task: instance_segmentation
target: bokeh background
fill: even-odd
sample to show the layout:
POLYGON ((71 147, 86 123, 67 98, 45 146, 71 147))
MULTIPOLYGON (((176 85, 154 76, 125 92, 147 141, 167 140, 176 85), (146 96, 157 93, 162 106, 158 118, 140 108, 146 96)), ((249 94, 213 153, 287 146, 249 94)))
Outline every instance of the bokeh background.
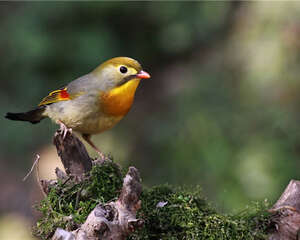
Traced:
MULTIPOLYGON (((18 2, 0 2, 0 82, 0 115, 4 116, 7 111, 16 112, 32 109, 49 92, 90 71, 103 61, 116 56, 129 56, 139 60, 153 78, 142 82, 137 92, 134 105, 127 117, 115 128, 93 138, 98 146, 106 153, 112 154, 115 161, 126 167, 132 164, 139 169, 145 186, 167 183, 175 185, 201 185, 205 196, 222 212, 230 213, 239 211, 252 201, 267 199, 274 203, 291 178, 299 179, 300 158, 300 116, 299 111, 300 93, 300 3, 292 2, 135 2, 18 2)), ((37 216, 32 206, 42 197, 34 173, 26 182, 22 182, 23 176, 28 172, 37 153, 41 155, 40 178, 51 178, 59 163, 51 139, 57 126, 47 119, 36 125, 22 122, 13 122, 1 117, 0 150, 0 239, 31 239, 29 231, 37 216)), ((95 153, 89 148, 91 155, 95 153)))

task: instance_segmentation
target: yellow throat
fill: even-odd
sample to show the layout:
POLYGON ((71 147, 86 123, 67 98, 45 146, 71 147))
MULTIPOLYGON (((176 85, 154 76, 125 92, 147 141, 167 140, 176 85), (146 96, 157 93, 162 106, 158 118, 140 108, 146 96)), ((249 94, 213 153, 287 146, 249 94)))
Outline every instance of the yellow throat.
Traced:
POLYGON ((140 82, 140 79, 133 79, 124 84, 120 86, 116 87, 108 92, 102 94, 101 97, 101 107, 104 113, 114 116, 123 116, 127 114, 130 109, 134 99, 135 92, 140 82))

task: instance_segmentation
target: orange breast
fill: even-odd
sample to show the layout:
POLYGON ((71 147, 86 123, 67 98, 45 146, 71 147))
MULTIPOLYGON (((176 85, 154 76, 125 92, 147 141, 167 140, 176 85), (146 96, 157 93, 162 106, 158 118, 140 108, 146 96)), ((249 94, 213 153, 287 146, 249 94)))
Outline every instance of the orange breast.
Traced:
POLYGON ((116 116, 123 116, 127 114, 130 109, 133 102, 136 89, 140 81, 140 80, 136 79, 128 82, 120 86, 113 89, 106 93, 103 93, 100 97, 101 108, 103 112, 109 115, 116 116))

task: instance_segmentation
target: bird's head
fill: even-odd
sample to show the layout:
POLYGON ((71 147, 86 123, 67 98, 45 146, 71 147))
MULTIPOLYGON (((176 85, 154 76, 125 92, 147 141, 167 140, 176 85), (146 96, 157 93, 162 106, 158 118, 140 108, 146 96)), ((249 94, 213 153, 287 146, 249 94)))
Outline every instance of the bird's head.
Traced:
POLYGON ((146 79, 151 77, 147 72, 143 71, 141 66, 138 61, 128 57, 115 57, 103 63, 94 70, 93 73, 104 85, 102 85, 104 90, 108 90, 125 85, 131 81, 139 82, 142 79, 146 79))

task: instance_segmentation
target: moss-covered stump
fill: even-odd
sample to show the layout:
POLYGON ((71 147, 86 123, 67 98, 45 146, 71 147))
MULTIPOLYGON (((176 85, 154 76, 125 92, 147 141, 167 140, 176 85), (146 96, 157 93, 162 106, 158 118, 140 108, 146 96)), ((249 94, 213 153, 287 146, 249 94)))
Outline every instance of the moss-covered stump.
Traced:
POLYGON ((72 177, 68 177, 65 179, 60 179, 54 184, 50 185, 47 196, 36 208, 42 213, 42 218, 38 221, 36 226, 34 229, 34 234, 42 239, 49 239, 58 227, 71 231, 75 229, 84 222, 91 211, 100 203, 105 203, 116 199, 119 195, 122 187, 123 175, 116 164, 108 162, 105 162, 100 165, 94 165, 91 171, 80 181, 72 177))
MULTIPOLYGON (((132 240, 143 239, 266 239, 267 229, 270 224, 269 216, 266 210, 268 207, 265 203, 261 204, 254 204, 239 214, 235 215, 225 215, 217 213, 215 209, 211 207, 201 195, 199 186, 194 190, 190 190, 183 188, 176 188, 166 185, 154 187, 150 189, 144 189, 140 198, 142 203, 141 208, 138 212, 138 218, 144 219, 144 226, 138 231, 134 233, 128 238, 132 240)), ((38 221, 33 234, 42 239, 50 239, 57 228, 62 228, 69 231, 76 229, 84 222, 91 211, 100 203, 104 204, 115 200, 119 197, 122 187, 123 179, 125 175, 114 162, 104 162, 103 164, 93 166, 91 172, 84 177, 81 182, 71 177, 58 181, 50 186, 48 196, 36 207, 42 214, 42 218, 38 221)))

